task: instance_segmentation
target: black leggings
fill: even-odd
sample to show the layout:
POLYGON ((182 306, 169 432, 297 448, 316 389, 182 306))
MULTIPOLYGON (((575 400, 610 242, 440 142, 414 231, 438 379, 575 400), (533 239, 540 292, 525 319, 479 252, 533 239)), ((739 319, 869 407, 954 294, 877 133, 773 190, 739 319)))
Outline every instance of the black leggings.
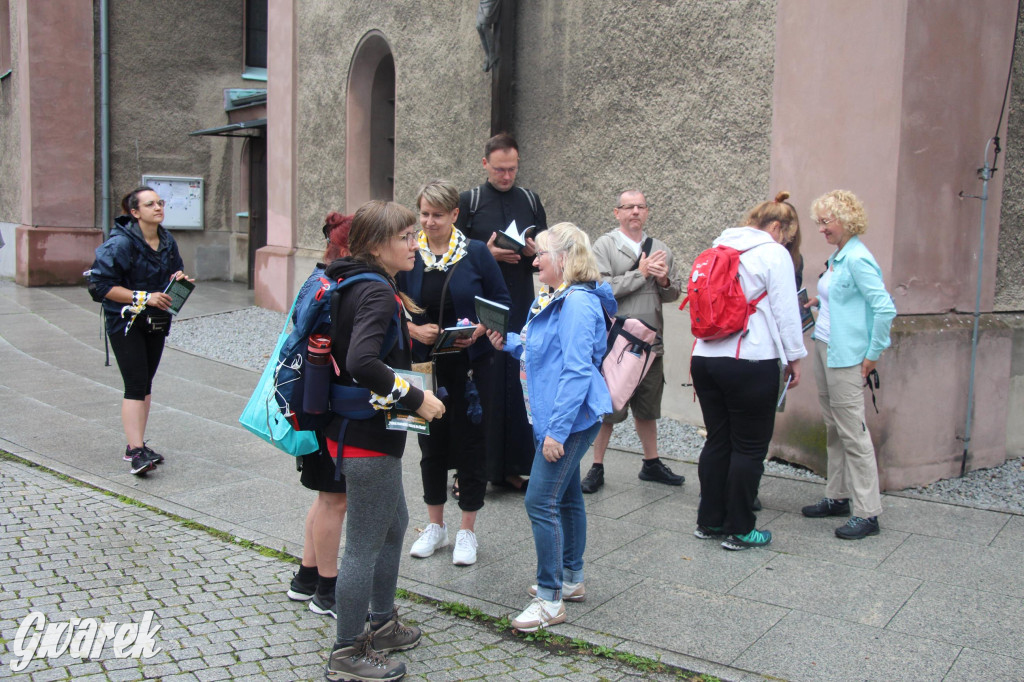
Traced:
POLYGON ((698 473, 701 486, 697 524, 710 527, 723 527, 726 533, 745 534, 755 527, 755 515, 752 508, 764 467, 764 460, 773 434, 780 375, 778 360, 751 361, 726 357, 709 357, 693 356, 691 363, 692 380, 703 414, 707 435, 698 463, 698 473))
POLYGON ((152 391, 152 381, 158 367, 164 347, 166 336, 164 332, 146 333, 144 329, 145 321, 140 314, 126 336, 122 329, 108 334, 111 346, 124 382, 124 399, 143 401, 152 391))

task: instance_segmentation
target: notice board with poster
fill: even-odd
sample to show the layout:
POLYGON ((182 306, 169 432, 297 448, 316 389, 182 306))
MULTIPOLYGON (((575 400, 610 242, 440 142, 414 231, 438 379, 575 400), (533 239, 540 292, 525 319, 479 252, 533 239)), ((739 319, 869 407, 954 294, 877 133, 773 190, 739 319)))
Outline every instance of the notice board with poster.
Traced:
POLYGON ((204 194, 203 179, 198 177, 187 177, 142 175, 142 185, 152 187, 165 202, 163 227, 173 229, 183 229, 200 230, 204 229, 204 194))

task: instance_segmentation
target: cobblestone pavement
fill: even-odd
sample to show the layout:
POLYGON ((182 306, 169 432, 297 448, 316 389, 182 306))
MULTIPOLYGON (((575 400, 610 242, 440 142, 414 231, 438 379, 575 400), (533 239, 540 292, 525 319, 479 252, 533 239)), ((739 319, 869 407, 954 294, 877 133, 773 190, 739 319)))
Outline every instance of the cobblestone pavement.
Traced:
MULTIPOLYGON (((0 678, 91 681, 96 680, 321 680, 327 649, 334 637, 334 621, 310 612, 304 604, 290 601, 283 592, 295 565, 222 540, 150 510, 8 459, 0 459, 0 638, 0 678), (159 652, 147 659, 116 658, 110 640, 95 660, 82 660, 66 653, 52 660, 34 658, 22 672, 11 672, 24 650, 15 640, 20 624, 32 611, 42 612, 48 624, 69 623, 73 618, 143 624, 145 612, 152 611, 153 641, 159 652)), ((405 619, 424 628, 425 635, 421 646, 395 656, 406 662, 410 673, 405 679, 450 680, 571 680, 676 679, 673 674, 642 673, 617 662, 577 655, 561 655, 484 625, 452 616, 432 605, 400 600, 399 608, 405 619)))

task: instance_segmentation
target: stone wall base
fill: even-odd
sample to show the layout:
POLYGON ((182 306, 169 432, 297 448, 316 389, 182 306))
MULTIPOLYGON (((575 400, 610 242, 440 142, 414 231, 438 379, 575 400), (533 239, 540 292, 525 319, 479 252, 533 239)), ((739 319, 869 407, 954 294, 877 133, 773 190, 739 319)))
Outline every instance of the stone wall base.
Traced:
POLYGON ((31 227, 21 224, 15 231, 15 245, 7 245, 16 247, 16 266, 15 281, 22 286, 84 285, 85 279, 82 273, 90 267, 95 257, 95 249, 103 240, 102 230, 88 228, 31 227))
MULTIPOLYGON (((878 366, 881 387, 875 391, 879 413, 872 406, 870 393, 865 389, 866 421, 875 445, 882 490, 897 490, 958 476, 965 447, 964 440, 971 352, 972 316, 949 314, 897 317, 892 330, 892 345, 882 356, 878 366)), ((1013 315, 987 314, 981 316, 975 382, 975 402, 967 471, 1000 465, 1006 460, 1009 421, 1022 421, 1023 414, 1010 415, 1011 385, 1019 392, 1023 382, 1012 380, 1011 366, 1016 364, 1018 373, 1024 372, 1024 362, 1011 363, 1013 356, 1024 353, 1022 349, 1014 347, 1013 315)), ((822 424, 811 357, 806 360, 800 387, 788 394, 786 410, 778 419, 770 455, 809 467, 823 476, 826 470, 825 428, 822 424)), ((1013 396, 1016 405, 1021 405, 1021 396, 1013 396)), ((817 342, 804 338, 809 345, 817 342)))

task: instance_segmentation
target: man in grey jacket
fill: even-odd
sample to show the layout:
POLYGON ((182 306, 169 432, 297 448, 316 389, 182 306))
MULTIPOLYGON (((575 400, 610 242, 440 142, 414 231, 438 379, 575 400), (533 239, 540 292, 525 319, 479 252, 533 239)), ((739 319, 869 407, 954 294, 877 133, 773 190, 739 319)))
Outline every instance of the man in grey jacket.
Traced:
MULTIPOLYGON (((602 278, 610 284, 618 304, 618 314, 637 318, 656 328, 660 336, 664 330, 662 304, 677 300, 681 292, 681 282, 670 251, 663 242, 647 235, 643 230, 650 212, 644 194, 637 190, 627 190, 620 195, 614 212, 619 228, 603 235, 594 242, 593 250, 602 278)), ((655 346, 655 358, 647 375, 637 388, 628 405, 618 412, 606 416, 594 444, 594 464, 581 483, 583 493, 593 493, 604 484, 603 459, 615 425, 625 420, 628 410, 632 410, 636 429, 642 445, 644 462, 638 476, 642 480, 653 481, 676 486, 682 485, 685 477, 674 473, 659 459, 657 447, 657 427, 664 385, 663 344, 655 346)))

